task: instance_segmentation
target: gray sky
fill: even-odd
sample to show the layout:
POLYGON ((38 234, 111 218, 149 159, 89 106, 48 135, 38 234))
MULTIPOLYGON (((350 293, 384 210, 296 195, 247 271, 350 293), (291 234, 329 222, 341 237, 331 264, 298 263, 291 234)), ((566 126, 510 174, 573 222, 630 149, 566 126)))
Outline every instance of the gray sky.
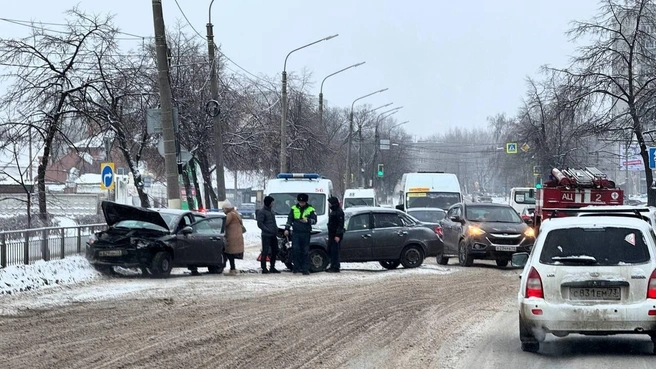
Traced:
MULTIPOLYGON (((313 73, 315 84, 311 91, 318 95, 321 81, 326 75, 360 61, 367 64, 327 79, 323 94, 330 105, 350 106, 355 98, 386 87, 390 90, 361 101, 377 106, 391 102, 404 108, 394 116, 400 121, 411 120, 404 128, 419 138, 455 127, 485 127, 487 116, 502 112, 514 115, 525 90, 525 76, 536 75, 541 65, 565 66, 575 49, 564 34, 572 19, 587 20, 594 15, 598 6, 597 0, 471 0, 467 1, 437 0, 333 0, 329 2, 300 0, 215 0, 212 13, 216 41, 222 45, 223 52, 242 67, 257 75, 280 75, 287 52, 305 44, 335 33, 341 36, 299 51, 289 57, 287 72, 302 71, 305 67, 313 73)), ((143 35, 153 35, 151 2, 143 0, 57 0, 5 1, 1 17, 48 22, 62 22, 64 11, 77 4, 85 11, 116 14, 115 21, 122 31, 143 35)), ((177 0, 193 25, 203 36, 207 21, 209 0, 177 0)), ((174 0, 163 0, 165 20, 169 26, 183 18, 174 0)), ((0 34, 4 37, 19 37, 27 34, 27 28, 0 22, 0 34)), ((231 69, 240 70, 232 64, 231 69)))

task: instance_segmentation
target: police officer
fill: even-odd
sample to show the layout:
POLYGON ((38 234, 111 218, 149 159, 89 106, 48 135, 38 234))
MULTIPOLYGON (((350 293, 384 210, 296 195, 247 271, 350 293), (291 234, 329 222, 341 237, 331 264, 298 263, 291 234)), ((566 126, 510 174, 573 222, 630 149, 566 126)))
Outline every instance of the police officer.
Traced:
POLYGON ((308 202, 308 194, 302 193, 297 195, 297 204, 291 207, 287 222, 285 226, 285 235, 289 235, 289 229, 293 227, 292 240, 292 254, 293 274, 300 272, 304 275, 309 275, 309 249, 312 226, 317 223, 317 217, 314 208, 308 202))
POLYGON ((340 262, 339 257, 341 241, 344 233, 344 213, 340 206, 339 201, 336 197, 333 196, 328 199, 330 206, 330 213, 327 226, 329 239, 330 262, 331 266, 325 272, 340 272, 340 262))

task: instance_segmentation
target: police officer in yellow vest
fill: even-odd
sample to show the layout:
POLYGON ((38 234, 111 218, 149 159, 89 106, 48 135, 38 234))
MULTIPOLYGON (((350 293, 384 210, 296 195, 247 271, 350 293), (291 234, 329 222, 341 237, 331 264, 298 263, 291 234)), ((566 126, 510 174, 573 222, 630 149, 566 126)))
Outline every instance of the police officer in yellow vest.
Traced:
POLYGON ((295 274, 300 271, 305 275, 309 275, 309 254, 310 238, 312 227, 317 221, 315 210, 308 202, 308 194, 302 193, 297 196, 297 204, 291 207, 287 222, 285 226, 285 235, 288 235, 291 227, 293 229, 292 236, 292 260, 293 268, 292 272, 295 274))

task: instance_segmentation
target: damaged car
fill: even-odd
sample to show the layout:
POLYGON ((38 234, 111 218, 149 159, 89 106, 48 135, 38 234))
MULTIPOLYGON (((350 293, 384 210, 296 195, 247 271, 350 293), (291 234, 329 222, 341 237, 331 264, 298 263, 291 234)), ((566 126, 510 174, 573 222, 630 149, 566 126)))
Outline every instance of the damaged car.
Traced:
POLYGON ((191 270, 194 275, 199 267, 207 267, 210 273, 222 273, 225 266, 223 255, 224 247, 224 217, 203 217, 188 211, 165 209, 153 210, 105 201, 100 204, 109 229, 97 233, 90 237, 86 247, 86 257, 95 268, 104 273, 112 273, 113 267, 138 268, 146 275, 157 277, 166 277, 170 275, 172 268, 183 267, 191 270))

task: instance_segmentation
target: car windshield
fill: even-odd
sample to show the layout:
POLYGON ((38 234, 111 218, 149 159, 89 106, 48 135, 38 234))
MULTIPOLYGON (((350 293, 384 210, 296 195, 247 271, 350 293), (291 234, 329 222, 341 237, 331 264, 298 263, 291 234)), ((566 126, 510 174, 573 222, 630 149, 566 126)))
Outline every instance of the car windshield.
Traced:
MULTIPOLYGON (((275 200, 273 204, 273 212, 277 215, 288 215, 293 205, 297 204, 297 197, 299 193, 276 193, 274 194, 270 194, 275 200)), ((316 215, 324 215, 326 210, 326 194, 321 194, 311 193, 307 195, 309 196, 308 203, 315 208, 316 215)))
POLYGON ((438 192, 427 192, 423 193, 417 192, 411 192, 407 194, 407 203, 406 208, 427 208, 425 207, 440 208, 446 210, 453 204, 460 202, 460 193, 438 192))
POLYGON ((445 212, 438 210, 408 210, 408 214, 415 218, 421 222, 436 223, 445 218, 445 212))
POLYGON ((344 199, 344 208, 354 207, 355 206, 373 206, 374 202, 374 198, 348 198, 344 199))
POLYGON ((605 266, 627 264, 638 264, 648 262, 650 258, 649 250, 643 233, 638 229, 615 227, 606 227, 604 228, 572 228, 552 230, 547 234, 540 258, 540 262, 544 264, 593 265, 605 266))
POLYGON ((172 214, 161 212, 160 213, 161 217, 162 217, 169 227, 170 229, 174 229, 176 226, 180 217, 176 214, 172 214))
POLYGON ((151 223, 142 221, 130 220, 125 220, 115 223, 113 227, 119 228, 142 229, 155 230, 157 231, 168 232, 168 230, 158 225, 151 223))
POLYGON ((466 219, 476 222, 490 222, 513 223, 522 223, 522 220, 513 208, 501 206, 473 206, 471 205, 466 207, 466 219))

